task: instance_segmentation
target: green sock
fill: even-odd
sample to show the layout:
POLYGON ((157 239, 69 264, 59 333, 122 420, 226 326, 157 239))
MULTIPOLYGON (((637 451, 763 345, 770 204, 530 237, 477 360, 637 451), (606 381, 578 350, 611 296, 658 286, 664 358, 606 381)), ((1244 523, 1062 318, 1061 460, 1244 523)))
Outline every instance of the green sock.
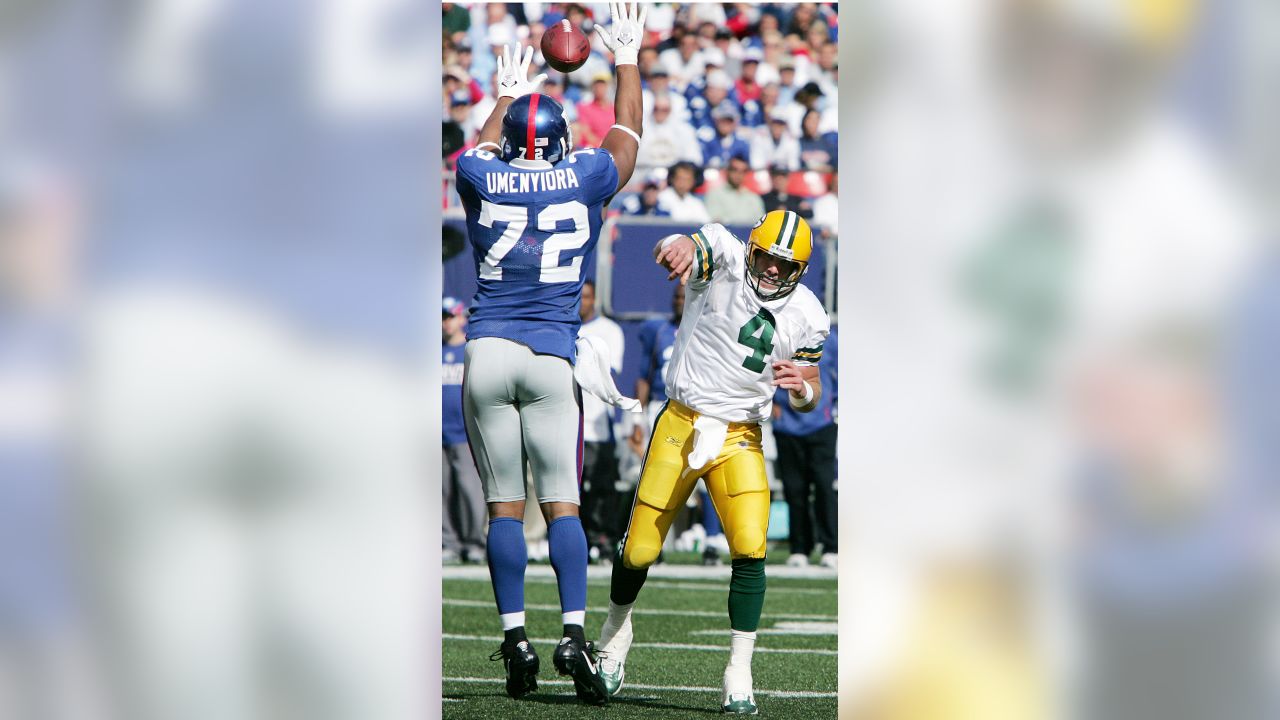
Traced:
POLYGON ((755 632, 758 628, 766 588, 765 559, 751 559, 733 559, 732 564, 732 572, 728 602, 728 611, 732 629, 745 632, 755 632))

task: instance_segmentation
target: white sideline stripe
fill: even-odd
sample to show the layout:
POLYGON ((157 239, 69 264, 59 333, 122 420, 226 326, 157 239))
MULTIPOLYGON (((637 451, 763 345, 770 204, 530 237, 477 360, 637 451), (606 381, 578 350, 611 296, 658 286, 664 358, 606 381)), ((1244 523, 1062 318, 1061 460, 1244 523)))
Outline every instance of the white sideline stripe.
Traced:
MULTIPOLYGON (((631 648, 643 648, 726 652, 730 650, 730 645, 716 645, 648 642, 633 642, 631 648)), ((820 649, 757 647, 753 651, 757 653, 796 654, 811 655, 837 655, 837 651, 820 649)), ((444 633, 441 638, 448 640, 476 641, 489 643, 498 641, 494 636, 482 636, 444 633)), ((530 638, 531 642, 554 645, 560 638, 530 638)), ((694 634, 705 635, 713 634, 723 636, 724 630, 698 632, 694 634)))
MULTIPOLYGON (((760 634, 779 635, 832 636, 838 635, 838 628, 837 623, 817 622, 781 622, 770 628, 759 628, 756 632, 760 634)), ((723 630, 703 630, 690 632, 690 634, 700 636, 721 634, 723 630)))
MULTIPOLYGON (((712 693, 719 694, 723 692, 721 687, 671 686, 644 684, 638 684, 627 682, 623 684, 623 689, 641 690, 712 693)), ((834 698, 838 696, 836 692, 764 690, 760 689, 753 689, 754 694, 782 698, 834 698)), ((500 678, 454 677, 443 677, 443 682, 478 683, 498 685, 502 682, 500 678)), ((572 681, 566 680, 540 680, 538 685, 565 686, 572 686, 572 681)))
MULTIPOLYGON (((697 617, 724 618, 727 614, 723 611, 715 612, 709 611, 656 609, 636 607, 632 612, 636 614, 697 617)), ((821 621, 835 622, 838 617, 830 615, 815 615, 780 613, 764 613, 761 617, 770 618, 782 618, 796 620, 821 621)), ((494 602, 486 601, 451 598, 441 598, 442 605, 452 605, 464 607, 481 607, 494 609, 494 602)), ((550 611, 560 612, 560 606, 549 604, 525 604, 526 610, 550 611)), ((608 613, 608 607, 592 607, 587 610, 594 613, 608 613)))
MULTIPOLYGON (((727 564, 716 566, 688 565, 676 565, 665 563, 650 567, 648 579, 702 580, 726 580, 730 578, 732 567, 727 564)), ((769 579, 805 579, 836 580, 838 576, 837 570, 820 566, 790 567, 783 565, 767 565, 766 574, 769 579)), ((484 565, 451 565, 442 567, 442 574, 445 579, 489 578, 488 568, 484 565)), ((543 577, 554 578, 554 569, 549 565, 532 563, 526 568, 526 578, 543 577)), ((591 565, 587 569, 588 579, 611 578, 611 566, 591 565)))
MULTIPOLYGON (((728 591, 728 586, 723 583, 670 582, 669 581, 646 581, 645 586, 666 589, 709 591, 724 593, 728 591)), ((808 594, 830 596, 834 595, 835 589, 801 588, 792 588, 776 584, 768 589, 768 593, 808 594)), ((557 579, 550 577, 539 577, 531 579, 526 577, 526 583, 545 584, 555 584, 557 579)), ((453 580, 473 582, 490 582, 490 577, 472 577, 448 578, 453 580)), ((609 581, 602 579, 589 580, 588 584, 594 586, 608 585, 609 581)))

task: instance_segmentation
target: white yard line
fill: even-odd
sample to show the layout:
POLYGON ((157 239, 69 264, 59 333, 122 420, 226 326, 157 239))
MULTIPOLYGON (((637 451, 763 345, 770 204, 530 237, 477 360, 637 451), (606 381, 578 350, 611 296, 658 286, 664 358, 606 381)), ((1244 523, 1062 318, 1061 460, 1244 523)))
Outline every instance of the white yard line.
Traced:
MULTIPOLYGON (((632 612, 641 615, 656 615, 719 618, 726 618, 726 611, 675 610, 647 608, 636 606, 632 612)), ((764 613, 762 617, 794 620, 835 622, 837 617, 832 615, 793 614, 789 613, 764 613)), ((474 600, 451 598, 441 598, 441 604, 448 606, 495 608, 494 602, 486 600, 474 600)), ((560 612, 560 605, 544 604, 525 604, 526 610, 550 611, 560 612)), ((592 607, 587 610, 593 613, 608 613, 608 607, 592 607)))
MULTIPOLYGON (((727 594, 728 588, 727 582, 710 583, 678 582, 656 580, 648 580, 643 587, 650 588, 707 591, 727 594)), ((836 589, 802 588, 794 588, 788 587, 784 584, 775 584, 769 587, 768 592, 773 593, 802 594, 820 595, 831 597, 836 594, 836 589)), ((545 584, 556 584, 556 577, 542 577, 530 578, 526 577, 526 583, 545 584)), ((486 575, 482 577, 466 577, 446 578, 452 580, 482 582, 489 582, 490 578, 486 575)), ((596 586, 605 586, 609 585, 609 580, 604 578, 589 579, 589 585, 596 586)))
MULTIPOLYGON (((731 648, 727 645, 716 645, 673 643, 641 642, 633 642, 631 648, 643 648, 726 652, 731 648)), ((795 654, 804 655, 837 655, 837 651, 825 649, 781 648, 775 648, 758 646, 754 648, 755 653, 795 654)), ((493 636, 465 635, 461 634, 444 633, 441 638, 449 640, 474 641, 488 643, 498 643, 500 638, 493 636)), ((558 642, 560 638, 530 638, 531 642, 547 645, 553 645, 558 642)), ((699 634, 707 634, 726 635, 724 630, 695 633, 699 634)))
MULTIPOLYGON (((663 685, 639 684, 627 682, 623 686, 623 690, 639 690, 714 693, 718 694, 722 693, 722 688, 714 687, 666 686, 663 685)), ((836 698, 838 693, 832 692, 802 691, 790 691, 753 689, 754 695, 781 698, 836 698)), ((443 682, 475 683, 501 685, 501 678, 493 677, 488 678, 466 677, 443 677, 443 682)), ((572 681, 566 680, 539 680, 539 685, 560 686, 572 686, 572 681)))
MULTIPOLYGON (((656 579, 705 580, 719 579, 726 580, 731 576, 731 566, 727 564, 717 566, 679 565, 664 563, 650 567, 648 577, 656 579)), ((810 566, 798 568, 781 565, 767 565, 766 574, 769 578, 790 579, 820 579, 835 580, 838 576, 836 570, 819 566, 810 566)), ((442 567, 444 579, 488 579, 490 574, 486 565, 457 565, 442 567)), ((530 564, 526 570, 526 579, 547 577, 554 578, 554 570, 550 565, 530 564)), ((588 569, 588 579, 609 578, 612 571, 610 566, 592 565, 588 569)))
MULTIPOLYGON (((834 622, 785 622, 780 622, 769 628, 760 628, 757 632, 761 634, 784 635, 832 636, 838 635, 838 625, 834 622)), ((700 631, 693 631, 691 635, 718 635, 724 631, 718 630, 704 630, 700 631)))

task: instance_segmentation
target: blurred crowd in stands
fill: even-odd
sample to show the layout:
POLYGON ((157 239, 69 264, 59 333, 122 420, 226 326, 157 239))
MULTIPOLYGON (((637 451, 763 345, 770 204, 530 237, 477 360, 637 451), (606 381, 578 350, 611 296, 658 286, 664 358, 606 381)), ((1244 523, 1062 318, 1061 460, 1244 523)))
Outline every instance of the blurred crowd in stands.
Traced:
MULTIPOLYGON (((665 216, 693 222, 752 222, 765 212, 781 207, 796 210, 825 236, 834 235, 836 222, 838 107, 837 20, 836 4, 666 4, 653 5, 648 14, 648 38, 638 60, 644 89, 645 118, 637 171, 631 187, 610 206, 613 213, 665 216)), ((449 172, 457 156, 473 145, 495 102, 495 55, 508 43, 521 42, 536 48, 531 73, 545 72, 548 77, 541 91, 561 101, 578 147, 597 147, 613 121, 614 78, 609 55, 594 32, 594 23, 609 16, 605 3, 503 3, 468 6, 444 2, 444 163, 449 172), (564 75, 548 67, 539 49, 544 28, 567 19, 592 41, 592 55, 580 69, 564 75)), ((456 195, 448 191, 445 204, 456 205, 456 195)))

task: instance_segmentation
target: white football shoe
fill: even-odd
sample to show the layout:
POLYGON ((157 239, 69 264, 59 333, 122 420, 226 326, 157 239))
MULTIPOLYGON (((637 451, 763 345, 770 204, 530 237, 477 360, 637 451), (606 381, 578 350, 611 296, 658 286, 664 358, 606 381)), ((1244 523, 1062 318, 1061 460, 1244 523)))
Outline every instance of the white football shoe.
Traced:
POLYGON ((822 566, 834 569, 838 569, 838 555, 835 553, 824 553, 821 558, 820 562, 822 566))
POLYGON ((749 666, 742 666, 728 665, 724 673, 722 703, 722 712, 728 714, 737 714, 754 715, 758 714, 758 709, 754 701, 751 670, 749 666))
POLYGON ((793 553, 787 558, 786 565, 789 567, 807 567, 809 564, 808 556, 798 553, 793 553))
POLYGON ((602 628, 600 640, 598 644, 599 672, 609 696, 617 695, 622 685, 625 674, 624 669, 625 661, 633 640, 632 622, 629 615, 621 627, 614 628, 607 620, 602 628))

